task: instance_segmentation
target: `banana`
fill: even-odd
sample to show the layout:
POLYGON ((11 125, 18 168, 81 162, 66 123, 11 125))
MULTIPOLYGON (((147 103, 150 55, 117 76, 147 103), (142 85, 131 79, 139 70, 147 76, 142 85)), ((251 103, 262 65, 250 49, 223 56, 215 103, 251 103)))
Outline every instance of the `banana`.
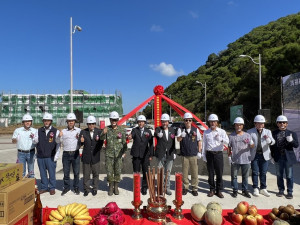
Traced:
POLYGON ((69 210, 70 204, 69 204, 65 206, 65 214, 68 215, 70 214, 68 214, 69 210))
POLYGON ((52 221, 58 222, 60 221, 51 215, 49 215, 49 219, 52 221))
POLYGON ((60 221, 60 220, 64 219, 63 218, 60 213, 56 210, 52 210, 50 213, 50 215, 54 217, 55 218, 60 221))
POLYGON ((86 208, 84 209, 77 214, 76 216, 79 216, 85 214, 85 213, 89 213, 89 212, 88 208, 86 208))
POLYGON ((65 210, 65 206, 63 206, 59 205, 57 208, 58 212, 60 213, 62 217, 65 217, 66 215, 65 210))
POLYGON ((72 203, 69 209, 69 215, 71 215, 74 209, 77 205, 77 203, 73 203, 73 205, 72 203))
POLYGON ((89 212, 87 212, 81 215, 90 216, 89 212))
POLYGON ((46 221, 46 225, 60 225, 60 222, 54 221, 46 221))
POLYGON ((79 215, 81 216, 75 216, 74 219, 77 220, 90 220, 88 221, 92 220, 92 217, 91 216, 79 215))
POLYGON ((88 220, 74 220, 75 225, 76 224, 83 225, 87 225, 91 222, 88 220))
POLYGON ((74 217, 81 211, 86 208, 87 208, 87 205, 83 204, 78 204, 73 210, 71 214, 72 217, 74 217))

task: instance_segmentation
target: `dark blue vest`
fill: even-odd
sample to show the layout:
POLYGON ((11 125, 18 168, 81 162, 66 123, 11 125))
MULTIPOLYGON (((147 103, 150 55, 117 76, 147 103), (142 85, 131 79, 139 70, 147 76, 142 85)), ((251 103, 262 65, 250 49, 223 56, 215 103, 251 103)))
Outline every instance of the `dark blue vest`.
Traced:
POLYGON ((56 152, 56 135, 57 129, 53 127, 51 127, 51 128, 47 135, 46 136, 46 131, 44 127, 38 129, 38 137, 39 141, 37 145, 37 158, 47 158, 54 157, 54 156, 56 152), (51 138, 50 139, 50 134, 53 134, 53 137, 51 138))
POLYGON ((187 133, 186 128, 181 128, 181 131, 185 131, 186 132, 186 136, 180 141, 180 147, 181 155, 184 156, 197 156, 198 150, 198 145, 197 136, 193 136, 193 132, 195 132, 197 135, 197 130, 195 127, 191 127, 190 133, 187 133))

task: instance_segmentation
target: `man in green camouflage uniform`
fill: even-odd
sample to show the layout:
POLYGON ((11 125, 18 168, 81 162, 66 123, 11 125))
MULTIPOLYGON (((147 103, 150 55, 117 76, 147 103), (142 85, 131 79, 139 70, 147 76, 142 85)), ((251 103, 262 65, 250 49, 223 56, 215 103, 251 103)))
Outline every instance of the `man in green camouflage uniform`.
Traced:
POLYGON ((109 188, 108 195, 110 196, 114 194, 117 195, 119 194, 118 186, 121 179, 122 160, 125 156, 125 153, 127 149, 126 134, 125 129, 118 126, 117 124, 119 119, 119 115, 116 111, 112 111, 109 116, 111 125, 104 128, 100 136, 100 140, 106 140, 105 160, 107 175, 107 180, 109 184, 109 188))

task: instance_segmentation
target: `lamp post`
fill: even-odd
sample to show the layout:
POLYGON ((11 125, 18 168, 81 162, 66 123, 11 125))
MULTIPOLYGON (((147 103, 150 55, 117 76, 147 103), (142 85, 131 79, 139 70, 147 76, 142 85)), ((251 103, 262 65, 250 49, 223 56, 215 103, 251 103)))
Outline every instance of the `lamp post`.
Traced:
POLYGON ((77 29, 77 31, 81 31, 82 29, 80 26, 76 25, 73 28, 72 21, 72 17, 70 17, 70 111, 72 114, 73 110, 73 57, 72 36, 75 32, 77 29))
POLYGON ((207 101, 206 94, 206 86, 207 88, 206 83, 205 81, 204 86, 200 81, 196 81, 196 83, 201 85, 205 90, 205 125, 206 123, 207 118, 206 103, 206 99, 207 101))
MULTIPOLYGON (((171 94, 163 93, 167 96, 171 99, 171 94)), ((170 115, 169 115, 171 119, 171 104, 170 106, 170 115)))
POLYGON ((259 65, 259 109, 260 111, 262 107, 261 106, 261 54, 259 54, 258 62, 255 61, 251 56, 247 55, 241 55, 238 57, 247 57, 251 59, 253 63, 259 65))

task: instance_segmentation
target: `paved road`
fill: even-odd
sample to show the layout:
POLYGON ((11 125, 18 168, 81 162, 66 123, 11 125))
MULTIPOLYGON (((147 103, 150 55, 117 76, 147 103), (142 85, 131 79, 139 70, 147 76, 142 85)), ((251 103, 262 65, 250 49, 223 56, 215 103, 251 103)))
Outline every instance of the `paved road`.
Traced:
MULTIPOLYGON (((224 209, 231 209, 235 207, 237 203, 243 200, 247 200, 250 204, 254 204, 258 206, 258 208, 270 208, 277 207, 280 205, 292 204, 299 209, 300 189, 300 175, 299 177, 300 168, 299 164, 295 165, 294 171, 295 177, 294 198, 293 200, 289 200, 284 197, 280 198, 276 197, 277 187, 276 182, 275 169, 274 165, 270 165, 267 177, 268 185, 268 189, 271 194, 271 197, 259 196, 261 197, 253 197, 250 199, 245 199, 241 194, 235 199, 230 196, 231 192, 231 188, 229 172, 230 167, 225 156, 224 192, 225 199, 220 199, 216 196, 209 198, 205 195, 209 192, 209 187, 207 183, 207 176, 205 163, 201 160, 199 162, 199 196, 195 197, 188 193, 183 199, 185 202, 183 208, 190 208, 195 203, 201 202, 205 204, 211 201, 217 201, 222 205, 224 209)), ((47 193, 42 195, 41 199, 44 206, 53 207, 74 202, 86 203, 91 208, 100 208, 110 201, 116 201, 121 208, 132 208, 131 201, 133 199, 132 184, 132 166, 129 154, 126 156, 123 171, 124 172, 123 179, 120 184, 120 196, 107 196, 107 186, 104 164, 101 164, 101 173, 100 177, 99 190, 96 198, 91 195, 84 197, 82 192, 78 197, 72 192, 67 193, 66 196, 61 197, 60 194, 63 188, 63 177, 61 160, 58 161, 57 166, 57 195, 51 196, 47 193)), ((16 146, 10 143, 11 136, 0 136, 0 153, 1 155, 0 162, 7 162, 14 163, 16 160, 16 146)), ((173 193, 172 196, 167 196, 167 201, 170 206, 172 201, 175 197, 175 186, 174 175, 172 175, 171 178, 171 188, 173 193)), ((175 161, 173 174, 176 171, 181 171, 180 158, 179 156, 175 161)), ((39 174, 37 165, 35 165, 35 171, 37 180, 39 184, 39 174)), ((146 205, 147 196, 142 196, 143 205, 146 205)), ((82 181, 82 176, 81 174, 80 189, 83 192, 82 181)), ((251 192, 253 191, 251 186, 249 184, 249 188, 251 192)), ((239 176, 239 182, 241 182, 241 178, 239 176)), ((249 179, 249 183, 251 184, 251 179, 249 179)))

